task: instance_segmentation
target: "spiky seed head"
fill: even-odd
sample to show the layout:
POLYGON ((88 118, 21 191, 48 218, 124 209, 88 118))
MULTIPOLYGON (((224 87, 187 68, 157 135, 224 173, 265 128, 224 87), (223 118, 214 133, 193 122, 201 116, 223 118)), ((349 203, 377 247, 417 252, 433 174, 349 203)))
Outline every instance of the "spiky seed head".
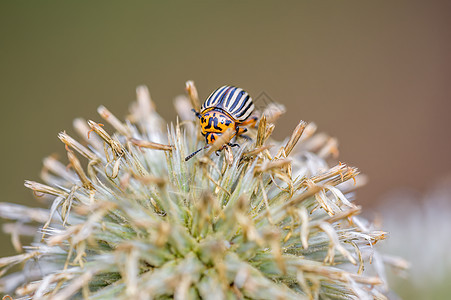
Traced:
POLYGON ((58 135, 67 148, 69 168, 51 156, 44 160, 43 183, 26 181, 25 185, 49 203, 49 210, 4 203, 0 203, 0 216, 17 222, 5 224, 4 229, 11 233, 15 247, 23 252, 15 256, 0 259, 0 290, 25 299, 60 299, 75 298, 98 299, 147 299, 173 297, 177 299, 286 299, 321 298, 364 299, 383 298, 387 289, 380 260, 373 247, 376 242, 386 237, 385 232, 374 230, 359 216, 360 207, 352 203, 354 190, 361 182, 357 169, 340 163, 330 168, 325 160, 336 153, 336 141, 322 134, 315 134, 316 126, 301 121, 285 143, 271 139, 274 123, 283 110, 283 106, 273 103, 264 111, 256 131, 250 133, 254 141, 239 141, 240 149, 226 147, 219 156, 212 154, 233 137, 227 133, 202 155, 186 162, 184 157, 204 143, 199 138, 197 124, 185 112, 188 107, 200 107, 197 90, 190 80, 186 85, 189 98, 178 97, 176 106, 180 119, 177 123, 166 126, 157 112, 146 87, 137 87, 137 98, 126 121, 122 122, 102 105, 97 111, 112 129, 97 122, 77 119, 73 125, 83 141, 79 142, 64 131, 58 135), (21 246, 20 235, 32 235, 36 238, 30 246, 21 246), (376 267, 368 274, 362 272, 370 259, 376 267), (20 263, 22 271, 5 275, 10 268, 20 263), (30 225, 38 225, 38 231, 31 230, 30 225))

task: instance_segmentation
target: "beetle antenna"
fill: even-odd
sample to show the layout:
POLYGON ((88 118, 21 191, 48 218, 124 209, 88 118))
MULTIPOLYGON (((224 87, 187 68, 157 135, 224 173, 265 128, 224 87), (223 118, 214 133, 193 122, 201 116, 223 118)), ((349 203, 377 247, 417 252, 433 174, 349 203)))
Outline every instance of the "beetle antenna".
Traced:
POLYGON ((191 110, 195 113, 196 117, 200 118, 199 119, 203 116, 201 114, 194 109, 191 110))
POLYGON ((185 158, 185 161, 187 161, 197 154, 199 152, 202 150, 203 150, 209 147, 210 146, 208 143, 207 145, 195 151, 189 155, 185 158))

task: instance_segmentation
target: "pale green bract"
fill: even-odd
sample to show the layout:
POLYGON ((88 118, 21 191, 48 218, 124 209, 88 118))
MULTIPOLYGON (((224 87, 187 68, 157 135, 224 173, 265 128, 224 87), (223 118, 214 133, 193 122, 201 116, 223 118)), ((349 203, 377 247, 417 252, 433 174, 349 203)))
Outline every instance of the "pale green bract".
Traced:
POLYGON ((374 244, 385 237, 385 232, 375 230, 363 219, 357 217, 361 209, 351 202, 353 190, 362 182, 356 169, 340 163, 330 168, 326 162, 336 151, 336 140, 322 134, 315 134, 316 125, 300 122, 289 139, 281 143, 271 139, 273 123, 283 110, 280 105, 272 104, 265 110, 257 129, 249 131, 253 141, 238 140, 240 148, 225 148, 218 157, 213 153, 221 145, 217 144, 185 163, 185 157, 206 143, 199 134, 199 127, 190 110, 200 106, 193 82, 187 82, 188 97, 177 97, 176 107, 179 117, 175 125, 167 125, 157 113, 146 87, 137 88, 138 98, 125 122, 121 122, 104 107, 99 108, 100 115, 110 126, 111 130, 105 130, 99 123, 78 119, 74 123, 80 142, 63 132, 58 136, 66 145, 70 169, 53 157, 44 159, 43 184, 27 181, 25 185, 50 204, 48 210, 5 203, 0 204, 1 217, 17 221, 5 224, 4 231, 11 233, 14 246, 21 254, 0 259, 1 274, 0 289, 15 299, 168 299, 384 299, 388 291, 384 277, 382 256, 375 251, 374 244), (23 247, 20 243, 20 235, 36 236, 33 244, 23 247), (19 264, 21 270, 7 273, 10 268, 19 264))

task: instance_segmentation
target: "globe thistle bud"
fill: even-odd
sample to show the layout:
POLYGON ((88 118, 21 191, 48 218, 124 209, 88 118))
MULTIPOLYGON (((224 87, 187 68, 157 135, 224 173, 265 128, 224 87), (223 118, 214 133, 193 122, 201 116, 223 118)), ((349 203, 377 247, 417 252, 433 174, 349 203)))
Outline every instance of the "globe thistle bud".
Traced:
POLYGON ((384 298, 387 288, 380 257, 372 246, 386 237, 386 232, 373 230, 359 215, 361 208, 353 203, 353 191, 364 182, 357 169, 342 163, 330 167, 326 160, 337 154, 336 140, 323 134, 316 134, 316 125, 301 121, 285 143, 271 139, 275 121, 283 111, 283 106, 273 103, 263 112, 256 130, 250 130, 251 141, 239 140, 240 148, 225 147, 219 156, 211 155, 233 136, 226 134, 201 156, 185 161, 187 155, 205 143, 199 136, 199 126, 186 111, 194 106, 200 107, 197 90, 190 80, 186 85, 188 97, 177 97, 176 108, 180 119, 174 124, 167 125, 157 113, 146 86, 137 88, 137 99, 124 123, 103 106, 98 109, 100 116, 110 128, 94 121, 75 120, 74 125, 81 141, 64 132, 57 135, 66 147, 69 167, 50 156, 44 160, 43 183, 26 181, 25 185, 50 205, 48 210, 4 203, 0 204, 0 216, 16 222, 5 224, 4 230, 11 233, 14 246, 24 253, 0 259, 0 290, 22 299, 62 299, 75 298, 98 299, 146 299, 161 298, 190 299, 315 299, 322 298, 363 299, 384 298), (35 236, 30 246, 21 246, 21 235, 35 236), (20 264, 21 270, 7 274, 8 269, 20 264))

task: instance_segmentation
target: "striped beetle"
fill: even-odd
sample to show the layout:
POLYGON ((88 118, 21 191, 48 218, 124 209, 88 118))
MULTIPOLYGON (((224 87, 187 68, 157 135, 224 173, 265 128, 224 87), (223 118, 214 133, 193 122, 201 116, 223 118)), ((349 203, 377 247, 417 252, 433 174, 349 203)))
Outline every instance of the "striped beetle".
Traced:
MULTIPOLYGON (((207 145, 197 150, 185 158, 185 161, 189 160, 200 151, 209 147, 218 137, 229 129, 233 130, 235 136, 241 135, 248 130, 242 126, 252 125, 254 127, 258 118, 254 116, 250 117, 254 109, 254 105, 252 99, 247 92, 240 88, 232 86, 226 85, 215 90, 206 100, 203 104, 199 113, 193 109, 194 114, 199 118, 201 129, 201 133, 206 139, 207 145)), ((228 143, 232 147, 240 145, 228 143)))

